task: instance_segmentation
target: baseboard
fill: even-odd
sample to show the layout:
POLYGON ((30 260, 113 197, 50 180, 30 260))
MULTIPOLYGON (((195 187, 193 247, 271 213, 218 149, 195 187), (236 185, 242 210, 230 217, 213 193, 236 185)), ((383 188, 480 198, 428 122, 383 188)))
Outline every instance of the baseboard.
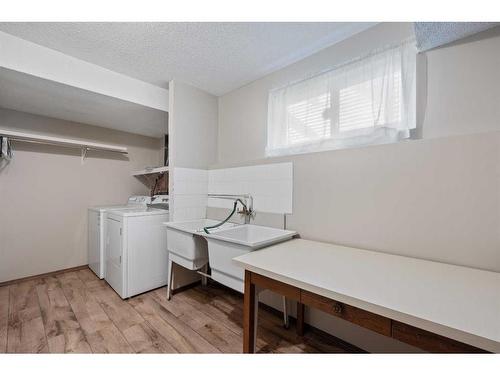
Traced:
POLYGON ((10 285, 27 281, 39 278, 52 276, 64 273, 81 270, 89 268, 88 267, 88 265, 80 265, 82 266, 78 266, 60 270, 50 272, 31 276, 26 277, 12 280, 1 282, 0 283, 0 287, 10 285))

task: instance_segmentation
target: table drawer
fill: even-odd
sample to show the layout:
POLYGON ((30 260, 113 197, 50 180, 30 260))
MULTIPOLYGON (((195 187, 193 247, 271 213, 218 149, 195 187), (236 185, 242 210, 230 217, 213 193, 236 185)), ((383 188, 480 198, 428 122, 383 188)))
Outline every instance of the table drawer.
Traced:
POLYGON ((318 295, 314 293, 302 290, 300 298, 300 302, 304 304, 318 309, 343 319, 386 336, 391 336, 391 319, 339 302, 329 298, 318 295))
POLYGON ((397 321, 393 321, 392 328, 392 334, 393 338, 432 353, 482 353, 486 352, 481 349, 447 338, 443 336, 408 325, 397 321))

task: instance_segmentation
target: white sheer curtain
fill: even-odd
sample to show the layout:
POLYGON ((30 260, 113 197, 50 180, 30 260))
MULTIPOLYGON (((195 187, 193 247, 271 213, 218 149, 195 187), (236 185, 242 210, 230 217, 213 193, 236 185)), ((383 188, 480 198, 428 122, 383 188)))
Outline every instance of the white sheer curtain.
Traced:
POLYGON ((266 154, 270 156, 328 150, 369 144, 393 142, 410 137, 410 130, 416 127, 415 113, 416 99, 415 86, 416 50, 414 41, 407 41, 399 45, 373 52, 369 55, 310 78, 270 92, 268 104, 268 129, 266 154))

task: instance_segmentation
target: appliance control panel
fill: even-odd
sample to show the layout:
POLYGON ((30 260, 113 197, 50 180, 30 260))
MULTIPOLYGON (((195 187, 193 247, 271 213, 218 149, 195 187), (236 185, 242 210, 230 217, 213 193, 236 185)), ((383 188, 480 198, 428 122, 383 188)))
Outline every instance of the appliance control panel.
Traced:
POLYGON ((130 196, 128 200, 128 204, 131 205, 143 205, 150 204, 151 202, 151 197, 147 196, 130 196))

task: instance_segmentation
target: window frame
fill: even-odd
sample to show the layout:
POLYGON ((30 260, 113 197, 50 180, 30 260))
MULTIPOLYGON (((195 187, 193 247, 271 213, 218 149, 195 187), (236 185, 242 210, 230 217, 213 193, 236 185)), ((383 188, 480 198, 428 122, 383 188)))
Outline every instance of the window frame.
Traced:
MULTIPOLYGON (((398 114, 400 121, 389 121, 381 125, 374 125, 342 131, 340 122, 341 108, 341 90, 358 84, 350 82, 343 86, 335 84, 326 91, 330 97, 329 111, 330 136, 317 139, 306 140, 294 144, 289 141, 282 147, 271 147, 270 132, 279 133, 279 127, 286 126, 286 133, 288 138, 290 126, 287 118, 283 124, 272 129, 271 119, 271 95, 281 90, 286 90, 303 83, 325 76, 325 80, 329 79, 342 81, 342 74, 348 74, 350 65, 362 60, 362 58, 349 62, 299 81, 270 91, 268 101, 268 112, 266 157, 270 157, 318 152, 355 147, 362 147, 373 144, 398 142, 407 139, 417 139, 416 113, 417 109, 416 96, 416 80, 417 76, 416 61, 417 54, 416 49, 411 57, 414 61, 412 76, 414 101, 409 101, 413 107, 404 115, 413 115, 413 127, 405 128, 407 135, 395 141, 381 142, 377 140, 356 146, 349 145, 343 146, 325 146, 325 144, 338 142, 340 144, 343 139, 355 138, 356 131, 361 131, 373 129, 373 134, 379 129, 384 130, 399 129, 398 125, 402 123, 403 111, 407 110, 405 106, 405 91, 403 86, 404 72, 403 50, 399 52, 402 59, 397 68, 389 74, 399 73, 399 110, 398 114), (335 73, 338 68, 343 68, 338 77, 328 78, 328 74, 335 73), (299 150, 302 146, 312 148, 305 151, 299 150)), ((400 44, 372 52, 369 56, 384 53, 391 49, 395 49, 406 43, 414 45, 414 40, 407 40, 400 44)), ((375 75, 365 81, 360 73, 359 83, 369 82, 374 80, 375 75)), ((289 114, 285 108, 285 116, 280 116, 285 118, 289 114)), ((357 70, 355 65, 353 71, 357 70)), ((370 62, 374 64, 376 60, 370 62)))

